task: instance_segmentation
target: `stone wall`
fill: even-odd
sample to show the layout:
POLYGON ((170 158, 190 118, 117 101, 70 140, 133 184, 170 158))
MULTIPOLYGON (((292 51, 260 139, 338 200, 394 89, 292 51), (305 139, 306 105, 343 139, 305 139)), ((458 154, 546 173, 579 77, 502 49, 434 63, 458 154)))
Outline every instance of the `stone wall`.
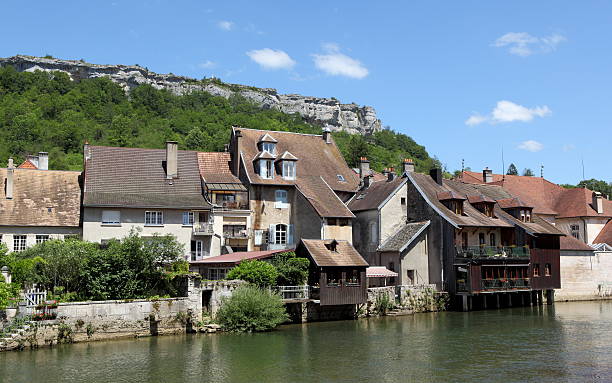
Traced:
POLYGON ((563 250, 560 258, 561 280, 561 289, 555 290, 555 301, 562 301, 589 300, 600 299, 611 299, 612 287, 612 252, 599 252, 567 251, 563 250))
POLYGON ((448 293, 437 291, 435 285, 420 285, 416 286, 406 285, 368 288, 368 296, 366 305, 360 313, 360 316, 395 315, 405 315, 420 312, 427 312, 442 311, 446 310, 448 303, 448 293))
POLYGON ((194 286, 194 291, 189 294, 189 297, 195 300, 199 299, 201 309, 208 313, 211 317, 215 315, 219 308, 223 298, 230 297, 235 289, 240 286, 246 284, 246 281, 236 280, 221 280, 219 281, 201 281, 199 286, 194 286))

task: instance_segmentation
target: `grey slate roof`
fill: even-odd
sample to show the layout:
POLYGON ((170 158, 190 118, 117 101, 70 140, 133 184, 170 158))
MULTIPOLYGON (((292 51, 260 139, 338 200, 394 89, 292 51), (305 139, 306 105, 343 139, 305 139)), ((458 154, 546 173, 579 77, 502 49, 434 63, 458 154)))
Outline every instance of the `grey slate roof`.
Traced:
POLYGON ((89 148, 90 156, 85 165, 84 197, 83 206, 105 206, 141 208, 145 207, 172 208, 209 209, 210 205, 203 196, 198 163, 197 152, 178 150, 178 177, 171 180, 166 179, 165 165, 166 153, 165 149, 148 149, 93 146, 89 148))
POLYGON ((373 182, 368 188, 358 191, 348 204, 349 209, 354 212, 367 210, 378 209, 382 202, 386 200, 396 189, 406 182, 406 177, 398 177, 391 181, 386 180, 373 182))
POLYGON ((424 222, 408 223, 403 226, 393 235, 382 244, 381 244, 377 250, 383 252, 400 252, 414 240, 418 234, 419 234, 429 225, 430 221, 422 221, 424 222))

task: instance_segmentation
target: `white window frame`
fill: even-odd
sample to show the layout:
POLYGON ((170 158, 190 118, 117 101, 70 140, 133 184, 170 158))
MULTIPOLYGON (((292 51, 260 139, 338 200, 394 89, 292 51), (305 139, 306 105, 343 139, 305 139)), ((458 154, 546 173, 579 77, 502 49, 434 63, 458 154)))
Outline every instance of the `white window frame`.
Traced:
POLYGON ((290 242, 288 242, 288 234, 289 232, 288 225, 284 224, 277 224, 275 227, 275 233, 274 244, 279 245, 285 245, 290 242))
POLYGON ((102 225, 120 225, 121 223, 121 212, 118 210, 102 210, 101 217, 101 221, 102 225))
POLYGON ((275 191, 275 208, 282 209, 287 208, 289 207, 288 198, 288 191, 283 189, 278 189, 276 190, 275 191))
POLYGON ((296 178, 296 161, 290 161, 284 160, 286 161, 282 161, 282 170, 283 178, 289 180, 295 180, 296 178))
POLYGON ((194 222, 194 212, 189 211, 185 211, 182 215, 182 225, 185 226, 193 226, 194 222))
POLYGON ((261 159, 260 161, 259 159, 259 174, 261 178, 268 179, 273 179, 274 177, 274 165, 272 160, 265 159, 261 159))
POLYGON ((145 211, 145 226, 162 226, 164 225, 163 216, 163 212, 161 211, 145 211))
POLYGON ((277 154, 276 153, 276 144, 271 142, 263 142, 261 147, 262 151, 267 152, 273 155, 277 154))
POLYGON ((571 235, 575 238, 579 240, 580 240, 580 226, 577 224, 571 224, 570 227, 571 235))
POLYGON ((26 249, 27 245, 27 235, 13 235, 13 251, 16 252, 24 251, 26 249))
POLYGON ((35 243, 38 244, 40 244, 50 240, 50 235, 36 235, 35 243))
POLYGON ((193 240, 194 243, 195 241, 195 250, 191 250, 190 254, 192 262, 193 261, 198 260, 203 258, 204 257, 206 253, 204 250, 204 241, 200 240, 193 240))

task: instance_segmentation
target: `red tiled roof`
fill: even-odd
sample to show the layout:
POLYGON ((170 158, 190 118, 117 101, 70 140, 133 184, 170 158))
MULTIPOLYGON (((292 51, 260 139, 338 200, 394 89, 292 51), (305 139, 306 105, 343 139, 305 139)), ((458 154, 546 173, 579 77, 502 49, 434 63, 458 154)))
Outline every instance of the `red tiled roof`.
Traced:
POLYGON ((263 259, 268 258, 282 252, 292 251, 293 250, 288 250, 269 250, 261 251, 241 252, 237 252, 211 257, 196 261, 191 261, 190 264, 194 264, 198 265, 205 264, 216 264, 220 263, 237 264, 245 260, 250 260, 263 259))
POLYGON ((208 183, 242 183, 232 174, 230 166, 231 157, 230 153, 224 152, 197 152, 198 160, 198 164, 201 177, 208 183))
POLYGON ((594 243, 605 243, 612 246, 612 220, 609 220, 593 242, 594 243))
POLYGON ((38 169, 36 165, 33 164, 30 160, 26 159, 23 163, 18 166, 17 168, 24 169, 38 169))
POLYGON ((397 277, 398 273, 387 269, 385 266, 370 266, 366 268, 366 277, 370 278, 377 277, 397 277))
POLYGON ((570 235, 560 237, 560 250, 570 250, 589 251, 593 251, 593 249, 582 241, 579 240, 570 235))
POLYGON ((585 188, 575 188, 571 189, 565 189, 557 199, 555 207, 559 213, 558 217, 562 218, 567 217, 612 217, 612 201, 603 198, 603 213, 599 215, 592 205, 592 191, 585 188))
POLYGON ((509 198, 497 200, 497 202, 501 208, 506 209, 512 208, 527 207, 531 208, 534 207, 524 202, 519 198, 517 197, 513 197, 515 198, 509 198))

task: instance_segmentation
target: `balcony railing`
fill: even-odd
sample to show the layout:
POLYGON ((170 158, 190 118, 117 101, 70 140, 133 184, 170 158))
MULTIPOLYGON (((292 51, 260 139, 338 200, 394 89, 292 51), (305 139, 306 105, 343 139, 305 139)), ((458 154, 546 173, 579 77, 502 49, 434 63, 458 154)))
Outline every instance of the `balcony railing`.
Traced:
POLYGON ((225 209, 236 210, 248 210, 249 208, 248 202, 244 201, 224 201, 219 203, 219 205, 225 209))
POLYGON ((457 257, 462 258, 468 258, 472 259, 477 258, 494 258, 498 257, 507 258, 529 258, 530 254, 529 248, 524 247, 504 246, 468 246, 466 247, 457 247, 457 257))
POLYGON ((225 238, 240 239, 245 239, 250 237, 250 230, 246 229, 242 229, 240 230, 225 230, 223 234, 225 238))
POLYGON ((487 279, 481 280, 481 290, 503 290, 524 289, 530 287, 530 282, 529 278, 508 278, 506 279, 487 279))
POLYGON ((275 289, 281 296, 283 300, 302 299, 310 299, 310 287, 307 285, 303 285, 301 286, 276 286, 275 289))
POLYGON ((212 235, 214 234, 213 225, 214 224, 208 223, 194 223, 193 226, 193 234, 196 235, 212 235))

